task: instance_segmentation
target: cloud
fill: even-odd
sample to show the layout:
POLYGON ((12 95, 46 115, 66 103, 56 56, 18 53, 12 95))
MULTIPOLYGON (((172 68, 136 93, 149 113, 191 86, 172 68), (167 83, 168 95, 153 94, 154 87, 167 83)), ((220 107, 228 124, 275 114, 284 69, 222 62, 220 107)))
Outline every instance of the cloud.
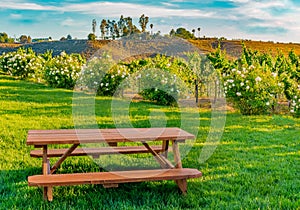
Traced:
POLYGON ((0 3, 0 8, 3 9, 23 10, 31 10, 48 11, 54 11, 58 8, 57 7, 49 6, 45 6, 34 3, 31 3, 19 1, 12 1, 2 0, 0 3))
MULTIPOLYGON (((168 17, 172 16, 191 17, 210 17, 214 15, 214 12, 202 11, 199 9, 191 9, 169 8, 177 5, 166 2, 163 3, 163 6, 155 6, 130 3, 116 2, 102 2, 80 3, 73 3, 65 4, 62 6, 46 6, 35 3, 30 3, 18 1, 4 1, 6 0, 0 2, 0 8, 4 9, 25 10, 53 11, 68 12, 79 12, 83 14, 96 15, 108 17, 118 17, 122 14, 127 16, 136 17, 140 17, 140 15, 144 13, 153 18, 158 17, 168 17)), ((182 1, 176 1, 179 2, 184 2, 182 1)))
POLYGON ((281 34, 285 34, 287 31, 287 29, 282 27, 278 27, 262 26, 254 25, 252 26, 248 26, 245 30, 249 32, 249 33, 262 34, 276 34, 280 35, 281 34))
POLYGON ((181 6, 167 2, 162 2, 161 4, 167 7, 177 7, 177 8, 181 6))
POLYGON ((170 2, 178 3, 179 1, 179 3, 184 2, 188 2, 185 0, 171 0, 170 2))
POLYGON ((121 13, 125 16, 138 17, 143 13, 153 18, 158 17, 168 17, 172 16, 189 17, 211 17, 215 14, 214 12, 202 11, 198 9, 177 9, 158 6, 144 5, 138 4, 126 3, 114 2, 116 3, 108 2, 94 2, 92 3, 80 4, 76 4, 66 5, 63 9, 66 11, 74 11, 92 15, 98 15, 108 17, 119 17, 121 13))
POLYGON ((290 0, 263 0, 259 1, 241 0, 230 0, 236 7, 224 10, 220 9, 217 13, 218 14, 217 19, 223 20, 225 19, 234 24, 237 29, 253 34, 261 34, 263 33, 271 35, 275 34, 282 34, 290 32, 291 30, 295 30, 295 25, 300 25, 299 7, 295 6, 290 0))
POLYGON ((68 18, 60 23, 62 24, 60 25, 65 26, 74 26, 78 24, 76 21, 71 18, 68 18))
POLYGON ((8 16, 12 19, 18 20, 23 18, 24 17, 20 14, 11 14, 8 16))

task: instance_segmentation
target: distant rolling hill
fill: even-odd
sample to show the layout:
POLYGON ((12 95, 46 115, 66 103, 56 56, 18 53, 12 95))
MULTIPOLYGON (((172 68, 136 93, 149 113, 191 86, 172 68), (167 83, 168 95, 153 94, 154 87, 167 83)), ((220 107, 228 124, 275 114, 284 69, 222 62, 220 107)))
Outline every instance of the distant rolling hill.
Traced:
MULTIPOLYGON (((49 50, 53 50, 53 55, 57 55, 64 51, 69 54, 70 53, 78 53, 83 55, 87 58, 94 54, 97 50, 105 45, 111 41, 103 40, 92 41, 84 40, 66 40, 64 41, 59 41, 43 42, 27 44, 0 44, 0 54, 11 51, 15 51, 20 47, 31 48, 37 53, 43 53, 49 50)), ((215 38, 207 38, 205 39, 189 40, 192 44, 199 48, 202 52, 207 53, 213 52, 218 46, 219 41, 222 49, 226 51, 230 58, 237 58, 241 55, 242 47, 242 41, 238 40, 224 40, 220 41, 215 38)), ((287 55, 292 48, 296 53, 296 54, 300 55, 300 44, 294 43, 276 43, 272 42, 252 41, 247 40, 243 41, 247 47, 256 50, 263 52, 270 52, 275 55, 279 51, 281 51, 287 55)))

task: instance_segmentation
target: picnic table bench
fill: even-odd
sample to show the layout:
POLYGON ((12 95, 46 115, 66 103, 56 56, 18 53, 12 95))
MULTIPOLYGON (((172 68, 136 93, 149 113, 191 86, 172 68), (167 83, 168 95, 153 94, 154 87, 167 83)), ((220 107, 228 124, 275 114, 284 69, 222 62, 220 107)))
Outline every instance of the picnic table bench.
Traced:
POLYGON ((102 184, 105 188, 116 187, 121 183, 166 180, 174 180, 183 193, 187 193, 187 179, 192 178, 196 178, 202 176, 201 172, 196 169, 186 168, 182 168, 182 166, 178 144, 188 139, 195 139, 193 135, 179 128, 124 128, 120 129, 76 129, 46 130, 28 130, 27 145, 32 145, 39 149, 32 150, 30 154, 33 157, 38 157, 42 158, 42 175, 35 175, 27 177, 29 186, 43 187, 44 193, 44 199, 51 201, 53 200, 53 186, 62 186, 86 184, 102 184), (62 174, 55 174, 57 169, 68 156, 81 156, 90 155, 95 158, 101 155, 114 154, 135 154, 137 153, 148 153, 152 154, 161 167, 161 169, 121 171, 101 172, 76 173, 62 174), (78 148, 80 145, 93 144, 96 143, 107 143, 109 147, 91 148, 78 148), (169 142, 171 142, 175 165, 168 160, 169 142), (142 144, 141 146, 117 146, 121 143, 134 142, 138 142, 142 144), (71 147, 62 149, 49 149, 48 145, 67 145, 71 147), (48 158, 59 157, 56 163, 51 166, 48 158), (153 141, 161 142, 161 145, 149 145, 153 141))

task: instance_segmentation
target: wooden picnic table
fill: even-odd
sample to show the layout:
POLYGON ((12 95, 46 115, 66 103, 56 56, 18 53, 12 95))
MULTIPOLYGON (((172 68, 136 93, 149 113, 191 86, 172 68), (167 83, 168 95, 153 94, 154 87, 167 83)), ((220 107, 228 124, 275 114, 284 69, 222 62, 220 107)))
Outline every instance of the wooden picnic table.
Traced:
POLYGON ((203 174, 196 169, 182 168, 182 166, 178 144, 186 140, 195 138, 195 136, 179 128, 121 128, 117 129, 71 129, 49 130, 28 130, 27 145, 32 145, 40 149, 31 151, 31 157, 42 157, 42 175, 35 175, 27 177, 29 186, 38 186, 44 188, 44 199, 51 201, 53 200, 52 190, 53 186, 60 186, 84 184, 101 184, 106 188, 113 187, 117 187, 119 183, 164 180, 174 180, 182 192, 186 194, 187 188, 187 179, 199 177, 203 174), (55 174, 57 169, 68 156, 77 156, 90 155, 94 157, 107 154, 134 154, 137 153, 151 153, 160 165, 162 169, 103 172, 80 173, 62 174, 55 174), (79 148, 79 145, 94 144, 97 143, 107 143, 108 147, 92 148, 79 148), (169 142, 171 142, 175 165, 168 160, 169 142), (144 146, 117 146, 121 142, 125 143, 134 142, 140 143, 144 146), (48 145, 68 145, 70 148, 60 149, 49 149, 48 145), (56 163, 51 167, 49 157, 59 157, 56 163), (149 143, 155 141, 162 144, 150 146, 149 143))

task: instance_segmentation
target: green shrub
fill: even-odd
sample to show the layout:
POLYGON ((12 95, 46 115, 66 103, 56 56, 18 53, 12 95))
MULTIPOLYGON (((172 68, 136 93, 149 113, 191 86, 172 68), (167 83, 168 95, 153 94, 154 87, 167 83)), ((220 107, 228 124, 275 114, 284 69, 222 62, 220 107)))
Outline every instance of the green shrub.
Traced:
POLYGON ((158 55, 154 58, 135 60, 129 63, 121 63, 115 64, 114 62, 108 54, 104 54, 99 58, 94 58, 90 60, 82 72, 80 83, 82 89, 87 89, 91 90, 99 95, 105 96, 120 95, 122 90, 125 88, 131 88, 135 87, 143 98, 147 100, 154 101, 159 104, 166 105, 176 105, 179 96, 183 91, 185 87, 184 82, 178 82, 183 76, 183 80, 187 83, 191 82, 190 75, 185 69, 188 69, 187 65, 182 62, 178 59, 170 58, 158 55))
POLYGON ((60 88, 66 88, 70 89, 74 88, 75 85, 78 78, 83 65, 85 62, 83 58, 78 54, 73 54, 69 55, 64 52, 60 54, 62 55, 57 56, 52 59, 48 61, 45 67, 45 76, 44 76, 46 81, 50 86, 60 88))
POLYGON ((20 48, 16 51, 7 53, 1 56, 0 61, 0 67, 4 73, 10 74, 10 75, 19 77, 20 79, 34 78, 35 80, 40 82, 41 78, 40 76, 42 71, 43 71, 45 61, 42 56, 38 55, 36 55, 34 51, 30 48, 26 49, 22 48, 20 48))
POLYGON ((97 95, 106 96, 111 96, 117 94, 121 94, 116 92, 125 79, 129 74, 129 69, 125 65, 119 64, 115 64, 111 58, 108 54, 104 54, 99 58, 94 58, 89 61, 81 73, 80 78, 79 85, 84 89, 88 89, 92 91, 97 93, 97 95))
POLYGON ((144 99, 156 102, 158 104, 162 105, 166 105, 177 106, 177 101, 180 95, 180 93, 183 88, 178 81, 179 80, 176 75, 168 72, 165 72, 159 69, 148 69, 140 72, 136 77, 136 82, 138 85, 140 90, 140 94, 144 99))
POLYGON ((242 114, 248 115, 255 114, 263 114, 271 112, 276 105, 278 101, 277 96, 283 92, 283 84, 277 74, 273 72, 271 72, 269 68, 264 68, 258 65, 256 66, 252 65, 247 68, 243 67, 239 69, 232 69, 228 74, 224 73, 223 75, 224 85, 224 90, 226 95, 229 100, 233 102, 234 106, 240 110, 242 114))
POLYGON ((293 94, 290 100, 290 111, 292 114, 293 115, 297 117, 300 117, 300 85, 299 85, 296 83, 294 83, 293 88, 293 94))
POLYGON ((196 74, 189 68, 187 63, 182 59, 160 55, 155 56, 157 57, 144 59, 137 61, 133 61, 130 65, 131 71, 129 72, 135 73, 131 78, 131 83, 136 83, 139 89, 139 93, 144 99, 148 100, 153 101, 161 105, 169 105, 176 106, 179 98, 184 96, 189 90, 192 86, 196 74))

